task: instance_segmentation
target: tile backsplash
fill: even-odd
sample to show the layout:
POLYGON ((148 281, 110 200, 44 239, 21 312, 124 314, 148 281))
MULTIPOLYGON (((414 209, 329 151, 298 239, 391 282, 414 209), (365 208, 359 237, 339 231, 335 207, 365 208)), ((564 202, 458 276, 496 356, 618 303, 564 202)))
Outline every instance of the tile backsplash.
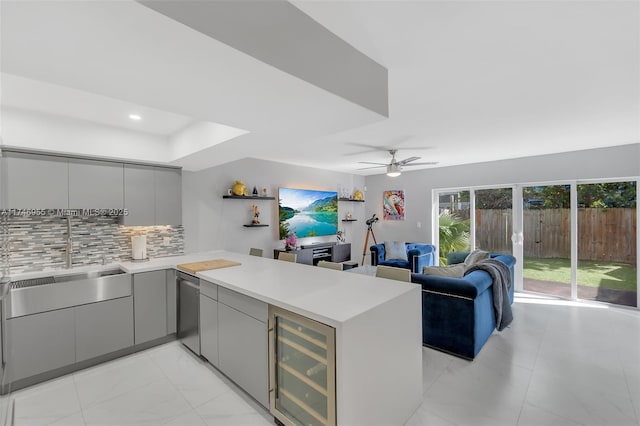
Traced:
MULTIPOLYGON (((104 259, 107 263, 130 260, 132 251, 131 237, 135 235, 147 235, 147 256, 156 257, 184 254, 184 230, 182 226, 125 227, 118 224, 118 218, 110 216, 73 216, 71 220, 72 252, 72 266, 80 266, 94 264, 102 264, 104 259)), ((64 268, 67 236, 67 218, 60 216, 13 216, 7 218, 2 230, 8 244, 8 254, 4 260, 8 263, 10 274, 37 271, 52 268, 64 268)))

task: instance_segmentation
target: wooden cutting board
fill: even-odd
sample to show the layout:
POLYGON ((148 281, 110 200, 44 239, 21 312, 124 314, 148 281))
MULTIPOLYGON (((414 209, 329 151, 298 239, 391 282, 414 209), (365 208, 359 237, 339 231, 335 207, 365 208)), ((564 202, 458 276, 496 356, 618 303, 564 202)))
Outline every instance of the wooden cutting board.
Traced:
POLYGON ((181 264, 177 265, 178 269, 188 273, 192 273, 193 274, 198 272, 240 265, 241 263, 233 261, 222 259, 213 259, 211 260, 197 262, 181 264))

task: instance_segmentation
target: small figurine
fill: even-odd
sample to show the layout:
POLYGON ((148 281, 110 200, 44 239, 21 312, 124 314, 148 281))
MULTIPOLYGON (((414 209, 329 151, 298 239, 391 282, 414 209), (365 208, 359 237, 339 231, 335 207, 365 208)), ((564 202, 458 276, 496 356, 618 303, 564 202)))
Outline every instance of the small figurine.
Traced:
POLYGON ((264 187, 262 189, 262 195, 263 197, 267 197, 268 194, 267 189, 268 188, 264 187))
POLYGON ((258 196, 258 191, 255 185, 253 188, 252 195, 254 196, 258 196))
POLYGON ((253 212, 253 216, 252 223, 253 224, 255 225, 260 224, 259 217, 259 215, 260 213, 257 205, 252 205, 251 207, 253 212))
POLYGON ((351 220, 352 218, 352 213, 349 211, 348 210, 345 216, 346 220, 351 220))

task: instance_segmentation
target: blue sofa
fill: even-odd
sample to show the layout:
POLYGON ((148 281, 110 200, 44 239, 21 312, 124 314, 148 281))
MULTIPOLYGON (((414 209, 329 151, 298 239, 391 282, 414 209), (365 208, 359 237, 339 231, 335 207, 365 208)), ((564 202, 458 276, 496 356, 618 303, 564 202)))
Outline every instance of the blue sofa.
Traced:
POLYGON ((409 269, 414 273, 422 271, 423 266, 435 266, 435 246, 429 244, 413 243, 406 243, 407 261, 394 259, 385 260, 385 248, 384 244, 378 244, 370 247, 371 255, 371 265, 375 266, 382 265, 409 269))
MULTIPOLYGON (((447 352, 468 359, 473 359, 477 355, 496 327, 493 303, 492 278, 486 271, 476 270, 461 278, 446 277, 416 273, 412 273, 412 282, 422 285, 422 315, 423 345, 447 352)), ((491 257, 501 261, 509 267, 511 274, 512 284, 509 290, 509 302, 513 303, 514 291, 513 278, 515 259, 512 255, 491 254, 491 257)), ((460 263, 465 257, 460 254, 457 259, 448 258, 454 263, 460 263)))

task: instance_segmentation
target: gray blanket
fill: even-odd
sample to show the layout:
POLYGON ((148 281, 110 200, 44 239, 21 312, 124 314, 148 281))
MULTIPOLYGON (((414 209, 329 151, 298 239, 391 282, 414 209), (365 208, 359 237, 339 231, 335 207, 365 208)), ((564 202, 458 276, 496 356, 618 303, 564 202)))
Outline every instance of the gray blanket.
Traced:
POLYGON ((491 258, 483 260, 468 268, 465 272, 465 276, 475 270, 482 270, 487 272, 492 277, 493 281, 492 287, 494 311, 497 331, 501 331, 509 325, 513 321, 513 316, 509 299, 509 290, 512 284, 511 275, 509 267, 500 261, 491 258))

